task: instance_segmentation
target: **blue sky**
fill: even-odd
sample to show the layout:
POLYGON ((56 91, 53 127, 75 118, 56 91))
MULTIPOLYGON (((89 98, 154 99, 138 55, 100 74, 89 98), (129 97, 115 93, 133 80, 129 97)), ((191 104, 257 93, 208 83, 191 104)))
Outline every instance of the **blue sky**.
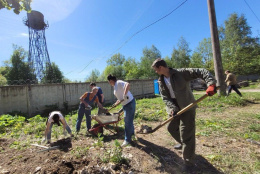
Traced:
MULTIPOLYGON (((136 35, 125 44, 124 44, 133 34, 164 16, 181 4, 184 0, 33 0, 31 5, 33 9, 39 11, 45 15, 45 21, 49 22, 49 27, 45 32, 46 39, 50 60, 58 65, 64 76, 72 80, 84 81, 91 71, 95 69, 102 73, 106 66, 106 60, 116 53, 122 53, 126 58, 131 57, 139 61, 142 56, 142 50, 146 47, 150 48, 153 44, 160 50, 162 57, 170 56, 174 47, 177 47, 177 42, 182 35, 189 44, 190 49, 194 50, 203 39, 210 37, 210 32, 207 3, 207 0, 189 0, 183 5, 164 19, 149 27, 136 35)), ((29 50, 29 43, 28 28, 22 23, 27 14, 24 11, 17 15, 3 8, 0 12, 0 43, 1 47, 0 56, 0 66, 3 66, 3 60, 9 60, 13 51, 12 44, 15 44, 29 50)), ((224 25, 224 21, 228 19, 229 15, 235 12, 240 15, 244 14, 251 29, 253 36, 259 36, 260 32, 260 13, 259 9, 260 5, 260 0, 215 0, 215 7, 218 26, 224 25), (246 1, 253 11, 247 6, 246 1)))

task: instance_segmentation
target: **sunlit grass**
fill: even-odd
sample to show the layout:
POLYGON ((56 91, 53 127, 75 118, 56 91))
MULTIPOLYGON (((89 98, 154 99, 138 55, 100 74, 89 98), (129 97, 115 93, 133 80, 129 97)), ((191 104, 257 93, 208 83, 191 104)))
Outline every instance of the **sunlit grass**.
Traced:
MULTIPOLYGON (((259 142, 260 140, 260 111, 252 113, 242 109, 244 106, 255 103, 259 103, 260 99, 260 93, 254 92, 256 93, 242 93, 244 97, 239 97, 237 94, 233 93, 228 97, 219 97, 216 95, 207 98, 198 104, 196 123, 196 137, 208 139, 221 137, 228 143, 233 141, 234 139, 241 142, 249 140, 248 139, 259 142), (232 109, 232 113, 228 111, 232 109)), ((39 115, 26 120, 25 118, 20 116, 2 115, 0 118, 0 138, 10 138, 15 139, 10 146, 11 148, 19 150, 30 147, 31 142, 40 144, 41 140, 44 136, 44 132, 47 118, 39 115)), ((216 146, 216 148, 212 148, 210 153, 206 154, 205 158, 221 171, 225 173, 254 173, 260 169, 260 163, 257 154, 253 153, 252 148, 243 160, 245 154, 240 155, 247 152, 239 151, 226 151, 226 150, 216 146)), ((135 126, 141 124, 145 121, 148 121, 147 124, 154 122, 159 122, 168 118, 164 104, 160 96, 157 96, 153 98, 137 99, 135 118, 135 126)), ((77 111, 74 111, 65 116, 65 118, 73 133, 75 132, 75 128, 77 117, 77 111)), ((71 154, 74 154, 76 158, 80 158, 88 153, 90 147, 78 147, 71 150, 71 154)), ((116 156, 111 157, 111 154, 101 156, 103 162, 114 161, 120 163, 123 159, 120 153, 116 156)), ((58 139, 62 136, 62 126, 59 127, 54 125, 52 129, 52 140, 54 141, 58 139)), ((86 129, 86 124, 85 117, 84 115, 81 126, 81 131, 85 133, 86 129)), ((100 136, 95 147, 107 147, 103 143, 103 141, 100 136)), ((113 109, 111 113, 119 111, 123 106, 120 105, 113 109)), ((124 122, 123 120, 119 122, 119 126, 122 130, 124 127, 124 122)), ((97 108, 92 109, 92 115, 97 113, 97 108)), ((196 94, 195 96, 196 100, 204 94, 196 94)), ((96 123, 93 119, 92 121, 92 126, 96 123)), ((0 148, 0 153, 5 150, 0 148)), ((18 158, 20 157, 15 157, 14 160, 18 158)), ((107 108, 111 107, 109 104, 107 108)))

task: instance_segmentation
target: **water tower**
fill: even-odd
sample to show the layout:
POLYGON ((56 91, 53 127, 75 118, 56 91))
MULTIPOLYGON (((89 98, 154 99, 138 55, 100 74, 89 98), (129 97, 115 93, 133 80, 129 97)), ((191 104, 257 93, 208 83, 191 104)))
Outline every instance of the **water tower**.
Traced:
POLYGON ((50 62, 45 35, 45 31, 48 27, 48 23, 44 23, 44 15, 41 13, 37 11, 32 10, 31 13, 27 13, 27 18, 24 19, 24 23, 27 27, 28 25, 29 35, 29 51, 28 62, 33 70, 38 80, 42 79, 47 66, 50 67, 50 62))

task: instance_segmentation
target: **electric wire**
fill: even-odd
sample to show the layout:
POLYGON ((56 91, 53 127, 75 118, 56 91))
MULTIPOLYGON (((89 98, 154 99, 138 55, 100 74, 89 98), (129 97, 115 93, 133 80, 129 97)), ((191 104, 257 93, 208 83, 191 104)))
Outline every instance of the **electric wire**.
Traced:
MULTIPOLYGON (((187 2, 189 0, 184 0, 184 1, 170 12, 157 20, 148 25, 136 32, 125 41, 119 48, 112 52, 109 56, 113 55, 114 53, 118 51, 123 47, 134 37, 138 34, 145 30, 146 29, 150 27, 158 22, 162 20, 170 15, 179 8, 187 2)), ((80 73, 86 69, 95 59, 95 58, 93 59, 85 66, 83 70, 78 73, 80 73)))
POLYGON ((244 0, 244 1, 254 15, 257 19, 260 24, 260 19, 258 17, 254 12, 247 2, 245 1, 247 0, 244 0))

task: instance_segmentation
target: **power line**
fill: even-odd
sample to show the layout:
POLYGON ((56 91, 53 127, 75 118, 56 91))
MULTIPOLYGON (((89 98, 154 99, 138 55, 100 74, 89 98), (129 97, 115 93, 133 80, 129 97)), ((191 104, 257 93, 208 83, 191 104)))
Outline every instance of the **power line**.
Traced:
POLYGON ((255 16, 257 19, 260 24, 260 20, 259 19, 252 9, 246 1, 247 0, 244 0, 244 1, 251 11, 255 16))
MULTIPOLYGON (((114 53, 118 51, 123 47, 134 37, 138 34, 145 30, 146 29, 150 27, 163 19, 169 16, 170 15, 179 8, 187 2, 189 0, 186 0, 184 1, 170 12, 157 20, 154 22, 146 26, 135 33, 124 42, 119 48, 112 52, 109 56, 113 55, 114 53)), ((80 73, 92 63, 95 59, 95 58, 93 59, 86 65, 82 71, 80 71, 80 73)), ((104 55, 103 59, 105 57, 104 55)))

